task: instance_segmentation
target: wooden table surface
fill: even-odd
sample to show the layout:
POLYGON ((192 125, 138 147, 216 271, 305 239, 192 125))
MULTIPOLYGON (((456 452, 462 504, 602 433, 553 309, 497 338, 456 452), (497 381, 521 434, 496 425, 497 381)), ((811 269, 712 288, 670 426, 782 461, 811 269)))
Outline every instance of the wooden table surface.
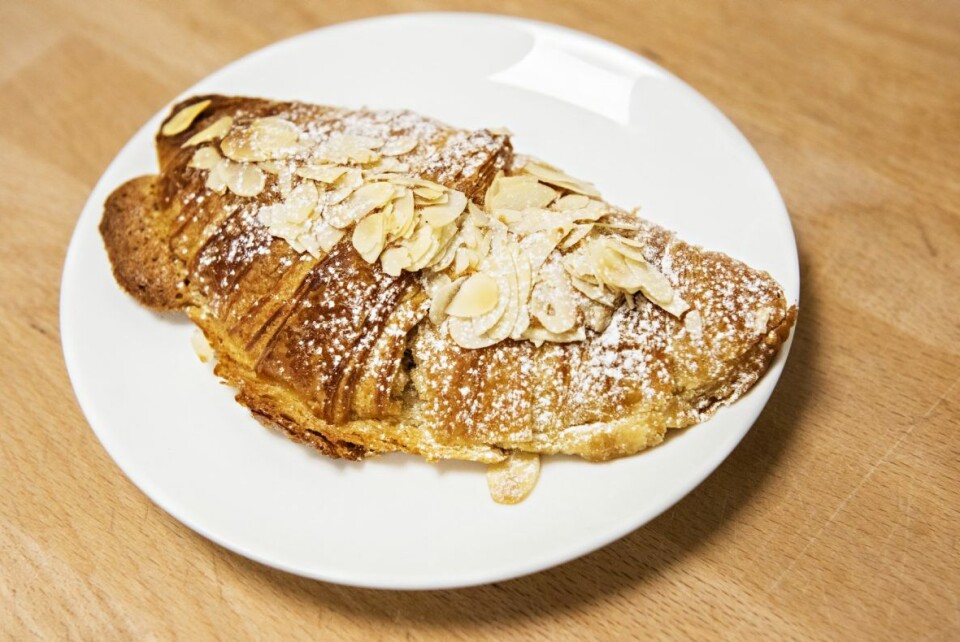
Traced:
POLYGON ((812 2, 575 0, 568 2, 459 2, 442 6, 417 0, 255 3, 6 0, 0 4, 0 352, 0 629, 13 637, 100 639, 386 638, 587 639, 641 637, 869 639, 960 638, 960 438, 960 4, 946 0, 812 2), (177 93, 227 62, 278 39, 332 23, 383 13, 442 8, 501 11, 552 21, 598 35, 647 56, 684 78, 728 114, 756 147, 780 186, 796 229, 802 272, 801 316, 789 362, 767 409, 738 449, 707 481, 659 519, 594 554, 534 576, 474 589, 420 593, 357 590, 302 579, 250 562, 203 539, 156 507, 123 476, 96 440, 74 400, 61 355, 58 331, 58 290, 64 253, 78 213, 101 172, 134 131, 177 93))

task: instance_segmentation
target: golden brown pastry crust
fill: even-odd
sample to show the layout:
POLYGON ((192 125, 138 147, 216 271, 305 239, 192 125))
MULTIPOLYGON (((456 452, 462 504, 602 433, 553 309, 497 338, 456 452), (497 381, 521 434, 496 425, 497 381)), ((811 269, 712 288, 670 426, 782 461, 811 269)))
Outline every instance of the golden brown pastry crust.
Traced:
POLYGON ((644 222, 636 236, 644 241, 649 259, 703 318, 699 332, 638 295, 634 309, 621 307, 604 333, 588 332, 585 342, 540 345, 509 340, 476 351, 458 347, 445 332, 425 319, 429 303, 418 276, 406 272, 394 278, 361 258, 347 239, 320 260, 295 251, 285 241, 270 236, 255 217, 256 208, 279 200, 274 176, 256 198, 213 192, 204 186, 203 172, 187 167, 194 148, 180 148, 187 139, 227 114, 238 123, 276 114, 312 130, 414 137, 421 141, 422 155, 411 159, 415 172, 479 201, 498 170, 509 170, 513 155, 506 135, 456 130, 407 112, 346 111, 329 107, 207 95, 211 103, 183 133, 157 138, 160 175, 135 179, 118 188, 106 203, 100 229, 118 283, 142 304, 159 309, 184 309, 201 328, 219 357, 216 373, 238 389, 237 399, 261 421, 331 456, 357 459, 370 452, 409 451, 431 459, 458 458, 492 463, 503 460, 506 450, 576 454, 595 461, 631 454, 660 442, 666 430, 695 424, 745 393, 766 370, 797 315, 772 277, 725 256, 690 246, 657 226, 644 222))

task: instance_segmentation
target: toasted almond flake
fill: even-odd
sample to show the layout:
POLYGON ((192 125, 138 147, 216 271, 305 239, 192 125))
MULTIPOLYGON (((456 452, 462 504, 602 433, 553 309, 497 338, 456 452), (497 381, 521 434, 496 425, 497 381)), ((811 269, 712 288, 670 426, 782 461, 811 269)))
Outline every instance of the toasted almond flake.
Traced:
POLYGON ((457 249, 455 258, 454 269, 454 274, 458 275, 477 265, 479 261, 479 257, 475 251, 462 247, 457 249))
POLYGON ((453 317, 449 317, 445 323, 451 338, 461 347, 468 349, 479 349, 487 347, 497 343, 497 340, 481 335, 475 333, 473 325, 473 320, 453 317))
POLYGON ((284 170, 283 172, 277 175, 277 188, 282 198, 287 199, 292 191, 293 189, 293 174, 284 170))
POLYGON ((224 137, 229 131, 233 123, 233 118, 229 116, 225 116, 220 118, 211 125, 193 136, 180 146, 183 148, 196 145, 216 139, 224 137))
POLYGON ((409 251, 413 263, 420 262, 429 251, 430 246, 433 239, 432 231, 428 225, 420 224, 416 229, 411 238, 403 244, 409 251))
POLYGON ((611 307, 616 306, 616 295, 601 285, 571 275, 570 280, 573 287, 592 300, 598 303, 611 307))
MULTIPOLYGON (((506 258, 501 260, 506 264, 505 272, 507 286, 506 295, 501 291, 501 296, 507 298, 507 305, 499 319, 486 333, 488 337, 498 342, 509 337, 517 322, 520 312, 520 306, 518 280, 518 269, 514 259, 516 251, 514 247, 515 243, 508 239, 499 251, 498 256, 506 258)), ((477 330, 477 318, 473 322, 477 330)))
POLYGON ((285 158, 300 151, 299 139, 300 133, 296 125, 288 120, 278 117, 266 117, 254 120, 247 127, 234 128, 221 142, 220 147, 224 155, 234 161, 254 162, 285 158))
POLYGON ((520 242, 520 247, 529 262, 531 271, 536 274, 544 262, 556 247, 559 240, 562 236, 562 230, 551 230, 549 231, 539 231, 524 237, 520 242))
POLYGON ((189 128, 197 117, 211 104, 211 100, 204 100, 184 107, 171 117, 161 128, 161 134, 164 136, 172 136, 181 133, 189 128))
POLYGON ((466 207, 467 199, 463 193, 455 190, 448 190, 449 200, 446 204, 438 205, 433 205, 423 208, 420 213, 423 220, 428 224, 435 228, 447 225, 456 220, 463 212, 466 207))
POLYGON ((352 237, 354 247, 364 260, 370 263, 376 261, 383 249, 385 240, 384 219, 382 212, 376 212, 365 217, 355 226, 352 237))
POLYGON ((439 247, 435 256, 427 266, 434 271, 442 271, 447 269, 453 262, 455 258, 457 248, 463 243, 463 229, 458 229, 456 225, 451 224, 436 230, 439 247))
POLYGON ((393 187, 388 183, 378 183, 363 184, 341 203, 327 207, 324 212, 324 217, 330 225, 339 228, 344 228, 357 221, 372 211, 384 206, 394 195, 393 187))
POLYGON ((394 247, 385 249, 380 258, 383 270, 388 274, 395 277, 400 275, 401 271, 409 266, 411 262, 411 258, 408 249, 401 247, 394 247))
POLYGON ((539 348, 544 342, 559 343, 571 343, 585 340, 586 336, 584 327, 580 326, 567 332, 559 334, 553 333, 544 328, 533 326, 529 326, 523 335, 523 338, 532 342, 539 348))
POLYGON ((222 193, 226 191, 227 185, 227 167, 231 164, 229 160, 221 158, 214 166, 210 168, 207 178, 205 182, 205 187, 215 192, 222 193))
POLYGON ((648 263, 642 264, 628 260, 637 273, 642 275, 639 289, 646 298, 676 317, 681 317, 690 307, 674 290, 665 276, 648 263))
POLYGON ((399 137, 392 138, 385 142, 379 151, 383 156, 398 156, 412 151, 418 144, 417 139, 410 137, 399 137))
POLYGON ((404 234, 410 232, 415 224, 415 214, 414 197, 412 191, 407 188, 402 188, 402 194, 392 202, 394 206, 387 228, 387 232, 395 238, 402 238, 404 234))
POLYGON ((195 353, 202 363, 208 363, 215 355, 213 350, 206 338, 206 337, 200 328, 195 328, 191 338, 191 342, 195 353))
POLYGON ((265 172, 269 174, 278 175, 282 173, 290 173, 287 164, 279 161, 263 161, 258 163, 258 166, 265 172))
POLYGON ((321 194, 319 202, 323 205, 335 205, 342 202, 361 186, 365 183, 364 182, 361 170, 356 168, 350 168, 321 194))
POLYGON ((266 177, 264 173, 255 165, 243 163, 230 163, 224 169, 224 176, 227 187, 233 192, 239 196, 250 197, 258 195, 263 189, 266 177))
POLYGON ((205 170, 211 170, 220 162, 222 158, 216 148, 211 146, 208 146, 197 149, 188 163, 188 167, 205 170))
POLYGON ((586 224, 578 224, 574 225, 571 231, 564 239, 560 245, 561 249, 568 249, 574 246, 587 236, 593 229, 594 224, 590 223, 586 224))
POLYGON ((381 155, 374 150, 382 146, 384 142, 377 138, 344 134, 334 134, 315 148, 313 155, 316 159, 332 163, 343 164, 353 162, 363 164, 371 163, 379 160, 381 155))
POLYGON ((321 254, 321 248, 318 240, 314 235, 307 233, 296 236, 296 242, 302 246, 304 251, 305 251, 315 258, 320 258, 321 254))
POLYGON ((585 208, 589 205, 590 201, 589 197, 579 194, 569 194, 557 200, 552 206, 552 208, 558 211, 564 211, 577 210, 585 208))
POLYGON ((493 500, 501 504, 515 504, 526 498, 534 488, 538 480, 540 472, 540 458, 538 454, 518 451, 512 451, 505 461, 489 466, 487 475, 488 489, 493 500))
POLYGON ((473 318, 488 312, 496 306, 498 301, 498 289, 497 282, 489 275, 482 272, 478 272, 466 279, 450 302, 443 310, 447 315, 463 318, 473 318))
POLYGON ((318 164, 307 164, 299 167, 295 170, 296 175, 317 181, 327 184, 333 184, 351 168, 340 165, 318 164))
POLYGON ((285 218, 292 223, 300 223, 306 220, 314 211, 317 206, 319 194, 315 183, 309 180, 305 180, 300 182, 296 188, 292 189, 284 202, 285 218))
POLYGON ((517 296, 520 306, 526 305, 532 290, 536 273, 532 268, 528 255, 523 251, 518 243, 512 241, 509 246, 517 278, 517 296))
POLYGON ((442 194, 448 191, 448 188, 440 184, 425 178, 415 178, 414 181, 414 185, 418 187, 425 187, 442 194))
POLYGON ((510 335, 510 338, 516 340, 521 340, 529 327, 531 322, 529 308, 527 305, 521 305, 518 316, 510 335))
POLYGON ((311 227, 311 236, 316 239, 318 245, 324 252, 328 253, 338 244, 345 234, 345 231, 334 228, 321 219, 314 221, 311 227))
POLYGON ((529 160, 521 167, 522 171, 537 177, 541 181, 577 193, 592 197, 599 197, 601 193, 590 183, 577 179, 554 167, 540 161, 529 160))
POLYGON ((506 247, 506 233, 500 233, 495 240, 491 251, 484 259, 480 266, 480 270, 486 272, 495 279, 500 293, 496 307, 485 314, 473 319, 474 331, 477 335, 484 334, 498 323, 506 312, 510 302, 511 281, 515 282, 515 274, 513 262, 506 247))
POLYGON ((536 180, 531 180, 523 175, 518 177, 501 177, 494 180, 485 195, 485 207, 489 210, 504 209, 521 211, 530 208, 545 208, 558 196, 558 192, 550 187, 536 180))
POLYGON ((446 192, 442 190, 437 190, 427 187, 420 186, 422 187, 416 187, 413 191, 416 196, 426 201, 435 201, 440 199, 446 192))
POLYGON ((574 302, 574 295, 567 276, 559 262, 553 261, 541 269, 539 276, 540 280, 534 288, 530 300, 530 314, 539 321, 542 326, 552 333, 561 334, 573 328, 577 320, 577 308, 574 302))
POLYGON ((430 290, 431 301, 431 305, 429 313, 429 318, 434 324, 439 326, 445 319, 447 315, 445 311, 455 296, 466 279, 466 277, 461 277, 453 281, 446 275, 440 275, 439 282, 430 290))

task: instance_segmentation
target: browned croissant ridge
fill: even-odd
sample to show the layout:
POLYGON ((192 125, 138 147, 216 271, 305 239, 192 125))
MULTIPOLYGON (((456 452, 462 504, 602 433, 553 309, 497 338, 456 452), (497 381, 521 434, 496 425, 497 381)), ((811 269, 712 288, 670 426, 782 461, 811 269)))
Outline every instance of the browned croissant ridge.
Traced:
POLYGON ((792 327, 796 313, 773 278, 725 255, 689 245, 665 230, 637 217, 633 230, 624 232, 699 317, 696 327, 637 294, 630 305, 618 303, 602 332, 587 329, 583 340, 560 343, 507 339, 479 349, 463 348, 427 317, 431 301, 418 272, 385 273, 379 262, 362 259, 347 234, 328 251, 314 256, 269 233, 256 212, 283 199, 278 175, 264 172, 264 187, 253 197, 207 187, 207 171, 189 166, 199 146, 217 146, 222 136, 199 145, 187 142, 228 116, 236 129, 265 117, 281 117, 315 143, 342 134, 416 141, 415 148, 396 156, 406 173, 463 193, 477 206, 498 174, 513 175, 516 163, 507 133, 458 130, 409 112, 377 112, 223 96, 200 96, 173 107, 168 123, 186 106, 209 101, 182 131, 156 135, 160 174, 136 178, 120 186, 107 200, 100 229, 117 282, 141 304, 157 310, 184 310, 201 329, 218 357, 215 372, 238 390, 237 399, 261 421, 330 456, 357 459, 367 454, 402 451, 432 459, 451 458, 497 463, 513 452, 574 454, 595 461, 629 455, 661 442, 667 429, 691 426, 744 394, 765 371, 792 327))

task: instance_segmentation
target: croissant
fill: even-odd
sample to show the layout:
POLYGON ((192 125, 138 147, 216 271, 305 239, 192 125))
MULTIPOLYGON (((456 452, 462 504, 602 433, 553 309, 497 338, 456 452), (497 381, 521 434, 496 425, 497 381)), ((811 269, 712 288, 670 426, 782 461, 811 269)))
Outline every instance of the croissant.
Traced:
POLYGON ((540 454, 566 453, 597 461, 629 455, 662 442, 667 429, 692 426, 743 395, 765 371, 794 324, 796 313, 773 278, 723 254, 702 250, 632 213, 604 202, 594 187, 544 162, 514 154, 508 131, 464 131, 406 111, 349 110, 301 103, 212 95, 192 97, 173 107, 156 137, 160 173, 129 180, 107 198, 100 229, 117 283, 141 304, 159 310, 183 310, 197 324, 216 357, 215 373, 237 390, 237 400, 262 422, 330 456, 352 459, 395 451, 493 464, 490 487, 497 501, 518 502, 536 482, 540 454))

